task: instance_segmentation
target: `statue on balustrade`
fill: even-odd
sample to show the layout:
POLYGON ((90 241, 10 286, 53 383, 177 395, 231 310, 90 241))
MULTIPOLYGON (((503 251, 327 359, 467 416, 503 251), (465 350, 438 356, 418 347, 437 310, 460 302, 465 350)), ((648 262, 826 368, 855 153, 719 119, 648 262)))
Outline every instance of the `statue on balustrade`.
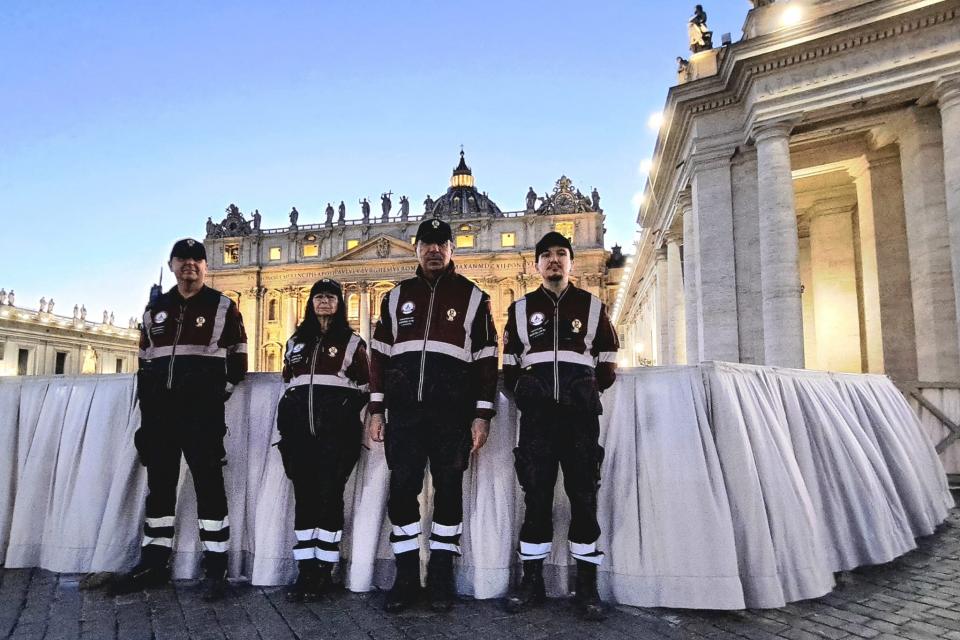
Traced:
POLYGON ((344 201, 341 201, 338 207, 338 225, 345 225, 345 220, 346 210, 344 201))
POLYGON ((431 214, 435 206, 435 202, 428 193, 424 202, 424 216, 427 216, 431 214))
POLYGON ((295 229, 297 228, 297 224, 299 216, 299 212, 297 211, 296 207, 293 207, 289 215, 290 223, 290 228, 295 229))
POLYGON ((326 217, 325 222, 325 226, 329 227, 333 226, 333 222, 334 210, 331 204, 332 203, 328 203, 325 210, 325 215, 326 217))
POLYGON ((370 215, 370 205, 367 199, 363 198, 360 202, 362 214, 362 219, 365 224, 368 223, 370 215))
POLYGON ((14 290, 11 289, 8 295, 8 305, 11 306, 15 306, 15 294, 14 290))
POLYGON ((712 49, 712 34, 707 25, 707 15, 702 6, 698 4, 695 7, 693 16, 689 19, 688 26, 688 33, 690 41, 690 50, 694 53, 712 49))
POLYGON ((82 305, 80 311, 80 320, 85 321, 87 315, 87 311, 85 307, 85 305, 82 305))
POLYGON ((526 211, 534 211, 536 207, 537 194, 536 193, 531 186, 528 191, 526 195, 526 211))
POLYGON ((392 190, 391 192, 383 193, 381 197, 381 203, 382 213, 381 222, 388 222, 390 212, 392 208, 392 202, 391 198, 392 194, 392 190))
POLYGON ((47 302, 45 297, 41 297, 39 304, 39 312, 42 313, 46 313, 47 311, 47 302))
POLYGON ((53 298, 51 298, 48 303, 47 308, 47 312, 52 314, 54 309, 54 306, 55 302, 53 298))
POLYGON ((591 194, 592 207, 594 211, 600 211, 600 196, 598 190, 593 186, 591 194))
POLYGON ((259 231, 262 217, 258 209, 255 209, 253 216, 253 231, 259 231))
POLYGON ((407 221, 409 214, 409 200, 404 194, 400 199, 400 217, 401 221, 407 221))
POLYGON ((5 289, 0 289, 0 305, 6 305, 7 301, 8 295, 5 289))

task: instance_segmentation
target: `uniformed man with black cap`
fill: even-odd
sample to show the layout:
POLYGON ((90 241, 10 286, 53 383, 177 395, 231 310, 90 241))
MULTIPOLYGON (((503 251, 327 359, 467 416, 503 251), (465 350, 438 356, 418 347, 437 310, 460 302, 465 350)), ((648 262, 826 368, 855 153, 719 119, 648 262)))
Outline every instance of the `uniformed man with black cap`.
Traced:
POLYGON ((433 217, 421 223, 416 234, 416 254, 420 263, 415 277, 403 281, 385 297, 371 345, 370 418, 368 428, 372 441, 385 441, 385 453, 391 472, 388 511, 393 528, 390 538, 396 559, 397 576, 385 603, 388 611, 397 612, 412 604, 420 592, 420 510, 417 496, 422 491, 425 467, 429 461, 434 490, 434 509, 429 541, 430 555, 427 574, 427 588, 433 610, 448 610, 454 601, 453 558, 461 553, 459 543, 462 530, 462 476, 471 455, 482 447, 489 433, 489 421, 493 417, 497 372, 497 337, 489 306, 489 297, 472 282, 454 271, 451 226, 433 217))
POLYGON ((518 446, 515 451, 517 476, 525 495, 526 510, 519 541, 519 554, 524 566, 521 587, 508 597, 507 609, 517 612, 544 601, 545 591, 542 572, 544 559, 551 553, 553 534, 552 518, 553 494, 559 466, 563 468, 564 486, 571 504, 571 521, 568 534, 569 549, 577 564, 575 604, 583 617, 595 620, 605 617, 597 589, 597 568, 604 556, 597 546, 600 530, 596 515, 598 491, 603 451, 599 444, 600 393, 615 381, 615 357, 620 343, 599 299, 570 283, 574 252, 568 239, 558 232, 549 232, 536 244, 536 268, 542 278, 542 286, 510 305, 504 336, 503 366, 505 387, 514 393, 521 414, 518 446))
POLYGON ((178 284, 151 302, 143 315, 139 355, 138 396, 142 420, 135 437, 136 450, 147 471, 148 491, 140 561, 131 572, 119 578, 111 587, 114 593, 124 593, 167 583, 170 577, 169 561, 173 545, 177 483, 179 478, 181 453, 189 466, 196 491, 200 541, 203 545, 204 599, 217 600, 225 593, 229 526, 222 468, 226 461, 223 440, 225 433, 224 403, 247 370, 246 335, 238 308, 229 298, 203 284, 207 266, 204 244, 192 239, 184 239, 174 243, 168 264, 178 284))

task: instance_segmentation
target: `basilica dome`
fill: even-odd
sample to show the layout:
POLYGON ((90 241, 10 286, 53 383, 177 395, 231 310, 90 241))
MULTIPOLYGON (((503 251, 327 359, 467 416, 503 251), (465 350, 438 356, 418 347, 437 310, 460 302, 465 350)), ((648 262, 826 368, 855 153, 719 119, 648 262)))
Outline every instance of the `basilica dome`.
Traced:
POLYGON ((479 192, 475 187, 475 182, 471 170, 465 161, 464 152, 461 150, 459 163, 453 171, 450 181, 450 185, 445 194, 433 202, 432 208, 428 207, 428 213, 434 217, 441 218, 464 218, 486 216, 502 217, 502 210, 484 193, 479 192))

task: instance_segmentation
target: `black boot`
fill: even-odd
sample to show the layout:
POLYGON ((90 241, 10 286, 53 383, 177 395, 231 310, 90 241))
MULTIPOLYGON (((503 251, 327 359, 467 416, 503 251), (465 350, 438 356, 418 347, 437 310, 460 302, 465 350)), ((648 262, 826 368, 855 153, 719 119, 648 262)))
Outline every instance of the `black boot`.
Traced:
POLYGON ((436 612, 446 612, 451 610, 456 598, 453 577, 453 564, 454 552, 442 550, 432 550, 427 569, 427 590, 431 609, 436 612))
POLYGON ((295 582, 285 593, 285 599, 289 602, 302 602, 306 600, 307 594, 312 591, 311 585, 315 580, 315 575, 319 570, 319 561, 313 558, 297 561, 298 567, 298 575, 295 582))
POLYGON ((227 588, 226 574, 227 572, 227 560, 226 553, 214 552, 204 552, 202 564, 204 571, 204 577, 202 583, 202 599, 206 602, 214 602, 223 599, 226 594, 227 588))
POLYGON ((385 608, 387 612, 398 613, 415 603, 419 597, 421 589, 420 578, 420 559, 418 550, 399 554, 395 557, 396 569, 396 575, 394 583, 386 598, 385 608))
POLYGON ((585 561, 577 560, 576 591, 574 601, 575 606, 582 619, 593 621, 600 621, 606 619, 606 612, 600 599, 597 588, 597 565, 585 561))
POLYGON ((147 545, 141 549, 141 559, 131 571, 116 578, 109 584, 109 594, 114 595, 121 595, 138 591, 148 588, 160 587, 170 582, 171 572, 168 564, 171 551, 167 548, 154 545, 147 545))
POLYGON ((313 602, 319 600, 330 588, 332 584, 331 576, 333 563, 324 561, 320 561, 312 576, 312 580, 309 581, 307 590, 304 594, 304 602, 313 602))
POLYGON ((543 576, 543 559, 523 561, 523 575, 519 587, 508 597, 506 605, 507 610, 512 613, 518 613, 539 605, 545 601, 545 588, 543 576))

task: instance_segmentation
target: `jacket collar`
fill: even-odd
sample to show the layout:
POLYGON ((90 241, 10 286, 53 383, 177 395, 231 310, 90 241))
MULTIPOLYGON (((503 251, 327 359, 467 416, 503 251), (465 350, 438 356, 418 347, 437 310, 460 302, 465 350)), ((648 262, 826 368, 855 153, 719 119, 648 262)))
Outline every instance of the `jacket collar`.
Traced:
MULTIPOLYGON (((446 269, 438 275, 436 279, 432 282, 438 282, 446 276, 457 273, 454 262, 452 258, 446 269)), ((430 284, 431 280, 427 279, 421 266, 418 265, 415 275, 430 284)))

